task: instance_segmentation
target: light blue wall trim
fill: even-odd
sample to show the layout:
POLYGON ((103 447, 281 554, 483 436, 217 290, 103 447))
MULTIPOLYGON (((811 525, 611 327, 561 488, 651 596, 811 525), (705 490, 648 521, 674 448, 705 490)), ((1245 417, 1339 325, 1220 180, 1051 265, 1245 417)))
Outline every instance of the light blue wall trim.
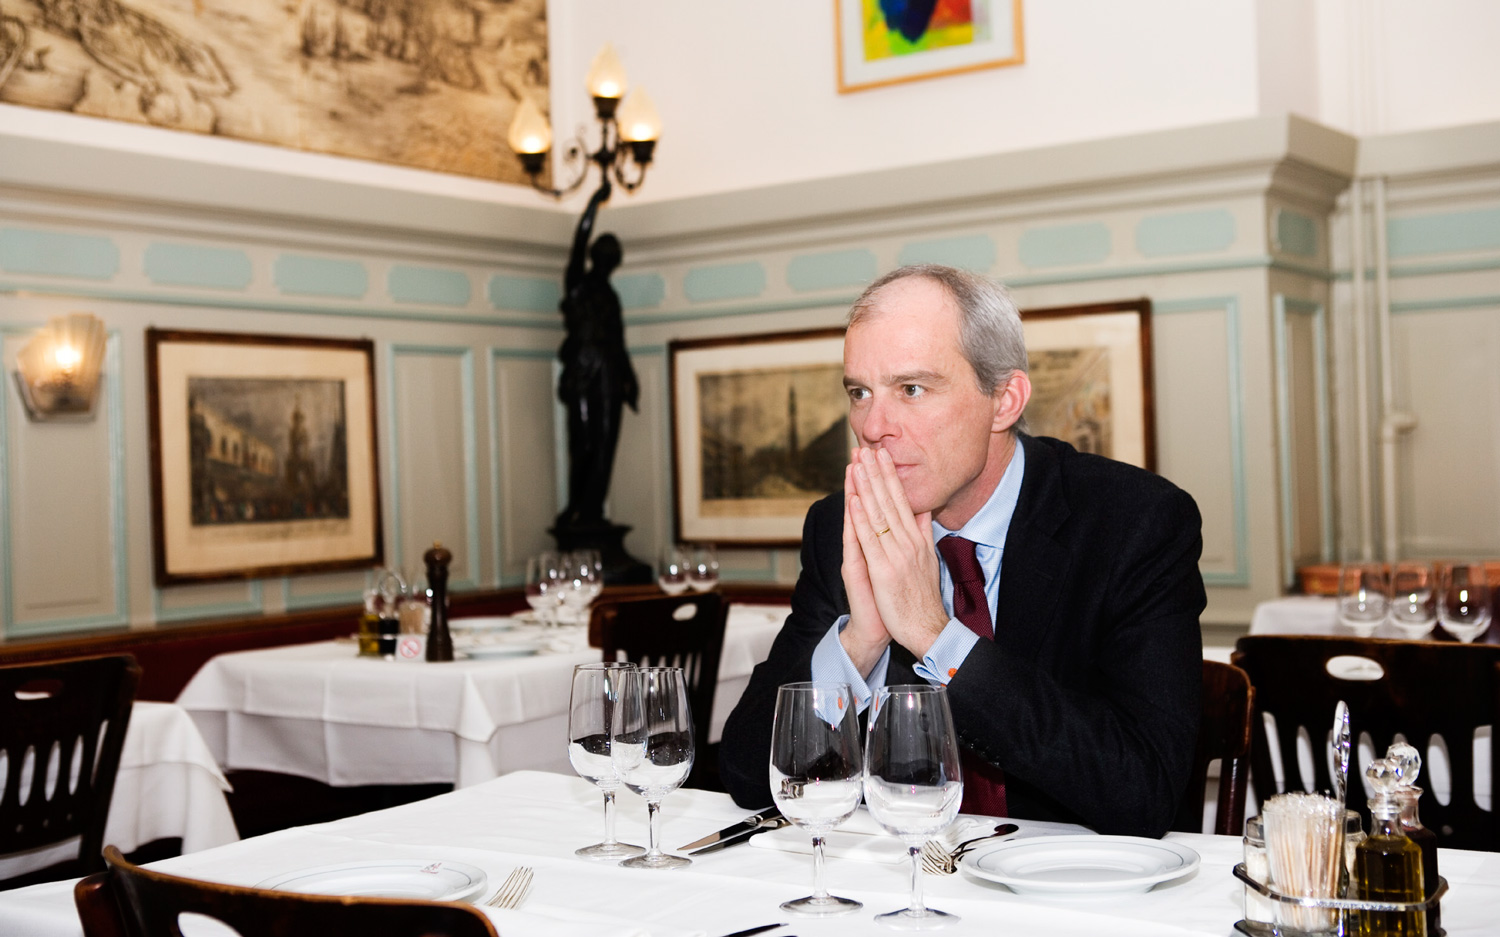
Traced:
POLYGON ((387 391, 385 403, 390 444, 389 479, 391 549, 387 550, 388 564, 400 569, 406 561, 403 555, 400 490, 400 455, 402 451, 396 405, 400 391, 396 360, 403 356, 442 356, 459 358, 461 370, 463 452, 467 565, 470 573, 467 577, 450 579, 449 588, 454 591, 477 588, 481 562, 478 497, 474 362, 472 347, 464 346, 411 344, 391 344, 387 354, 387 391))
POLYGON ((763 570, 757 569, 721 569, 721 580, 730 582, 741 581, 757 582, 775 581, 777 549, 766 549, 767 564, 763 570))
POLYGON ((923 263, 938 263, 982 273, 990 271, 995 265, 997 258, 997 249, 993 238, 988 235, 978 234, 928 240, 909 243, 901 248, 896 262, 900 266, 923 263))
MULTIPOLYGON (((556 501, 556 510, 559 515, 567 508, 569 459, 567 431, 567 412, 555 391, 551 396, 553 410, 554 486, 556 501)), ((562 371, 562 362, 555 358, 551 361, 550 386, 554 389, 558 387, 562 371)))
POLYGON ((1101 223, 1091 222, 1025 230, 1021 235, 1018 244, 1019 260, 1029 269, 1097 264, 1107 260, 1112 250, 1112 237, 1109 228, 1101 223))
POLYGON ((248 254, 240 250, 161 242, 154 242, 146 248, 143 259, 143 271, 154 284, 236 290, 245 290, 253 281, 253 266, 248 254))
POLYGON ((472 295, 469 277, 461 271, 403 265, 396 265, 389 270, 387 281, 387 292, 391 299, 397 302, 421 303, 457 307, 467 306, 472 295))
POLYGON ((655 308, 662 305, 666 296, 666 281, 661 275, 654 273, 639 273, 635 274, 617 274, 611 278, 611 283, 620 298, 623 309, 655 308))
POLYGON ((487 290, 488 299, 492 307, 501 310, 511 310, 544 313, 555 313, 562 296, 561 287, 555 279, 497 274, 489 279, 487 290))
POLYGON ((699 321, 778 312, 839 307, 846 309, 856 299, 858 294, 850 294, 813 297, 744 304, 738 304, 702 310, 687 309, 661 313, 631 314, 626 317, 627 324, 632 326, 684 321, 699 321))
POLYGON ((1235 242, 1236 226, 1234 215, 1226 209, 1207 210, 1150 216, 1141 219, 1136 226, 1135 237, 1137 250, 1144 256, 1153 257, 1215 252, 1226 250, 1235 242))
POLYGON ((1237 296, 1225 296, 1153 302, 1153 316, 1209 311, 1221 311, 1225 318, 1227 353, 1226 379, 1229 391, 1229 422, 1231 453, 1231 487, 1233 503, 1235 551, 1235 567, 1233 571, 1206 570, 1201 573, 1206 586, 1249 587, 1251 583, 1249 568, 1248 496, 1246 485, 1244 423, 1244 391, 1241 360, 1242 350, 1237 296))
POLYGON ((72 277, 96 280, 109 280, 119 271, 120 251, 111 238, 17 228, 0 228, 0 267, 12 273, 72 277))
POLYGON ((281 293, 290 294, 357 299, 363 298, 368 291, 368 273, 363 263, 355 260, 326 258, 294 254, 280 254, 273 264, 274 282, 281 293))
POLYGON ((280 581, 282 606, 287 612, 351 604, 362 604, 364 595, 363 590, 297 595, 291 591, 291 580, 284 576, 280 581))
POLYGON ((1500 306, 1500 294, 1494 295, 1464 296, 1425 300, 1411 300, 1391 303, 1391 314, 1404 314, 1461 309, 1482 309, 1500 306))
POLYGON ((762 294, 768 285, 765 267, 758 261, 741 262, 690 268, 683 279, 684 296, 691 302, 704 302, 754 298, 762 294))
POLYGON ((24 293, 139 304, 210 308, 312 316, 327 316, 541 329, 562 332, 562 322, 559 316, 532 317, 510 314, 501 316, 402 309, 379 306, 314 305, 257 298, 252 294, 230 297, 219 294, 189 294, 173 291, 151 292, 74 286, 56 287, 44 284, 0 280, 0 293, 24 293))
POLYGON ((799 292, 866 286, 878 276, 878 263, 873 251, 866 248, 818 253, 794 257, 787 263, 786 280, 789 287, 799 292))
POLYGON ((161 601, 163 590, 153 587, 153 618, 158 624, 206 618, 261 614, 264 610, 262 581, 255 580, 247 583, 247 599, 241 602, 212 603, 169 609, 163 607, 161 601))
POLYGON ((1319 251, 1317 222, 1310 217, 1282 208, 1275 209, 1272 226, 1273 245, 1278 251, 1309 258, 1316 257, 1319 251))
POLYGON ((1295 471, 1292 464, 1290 353, 1287 320, 1290 315, 1310 316, 1313 320, 1315 417, 1317 423, 1320 526, 1320 559, 1326 561, 1331 558, 1333 533, 1332 510, 1331 435, 1328 395, 1326 315, 1322 304, 1276 294, 1273 301, 1273 327, 1278 425, 1278 465, 1280 473, 1280 500, 1282 535, 1282 586, 1290 588, 1296 581, 1293 530, 1296 518, 1294 495, 1295 471))
POLYGON ((1389 256, 1393 258, 1426 254, 1453 253, 1500 248, 1500 208, 1391 218, 1387 224, 1389 256))

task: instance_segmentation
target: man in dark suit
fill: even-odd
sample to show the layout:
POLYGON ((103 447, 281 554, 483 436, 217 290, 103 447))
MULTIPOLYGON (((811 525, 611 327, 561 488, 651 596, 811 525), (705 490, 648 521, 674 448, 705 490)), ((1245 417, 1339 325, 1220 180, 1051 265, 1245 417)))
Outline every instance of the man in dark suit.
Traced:
POLYGON ((1019 314, 999 283, 951 268, 927 265, 899 269, 874 283, 852 308, 843 357, 856 447, 841 492, 814 504, 805 521, 801 572, 789 619, 724 727, 720 773, 739 804, 759 808, 770 801, 767 767, 775 692, 782 683, 811 679, 849 681, 862 710, 878 686, 925 681, 946 685, 964 755, 965 811, 1082 823, 1101 832, 1161 836, 1173 821, 1189 775, 1198 728, 1201 682, 1201 520, 1191 497, 1157 475, 1021 432, 1018 424, 1031 393, 1019 314))

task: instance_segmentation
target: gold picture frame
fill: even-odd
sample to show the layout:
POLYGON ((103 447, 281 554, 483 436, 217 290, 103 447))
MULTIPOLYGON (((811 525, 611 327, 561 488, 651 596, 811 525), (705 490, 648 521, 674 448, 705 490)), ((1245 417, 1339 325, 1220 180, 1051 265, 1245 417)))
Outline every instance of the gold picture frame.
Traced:
POLYGON ((885 14, 878 0, 834 0, 838 92, 847 93, 884 87, 900 83, 1025 63, 1022 0, 968 0, 965 21, 953 20, 954 11, 946 11, 943 0, 924 10, 921 4, 905 4, 895 19, 885 14))

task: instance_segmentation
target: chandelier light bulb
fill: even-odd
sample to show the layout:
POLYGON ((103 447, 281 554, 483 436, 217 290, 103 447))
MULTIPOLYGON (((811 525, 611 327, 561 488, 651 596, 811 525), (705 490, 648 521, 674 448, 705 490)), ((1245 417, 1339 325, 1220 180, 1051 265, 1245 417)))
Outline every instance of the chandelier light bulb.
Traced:
POLYGON ((628 87, 625 71, 611 44, 606 43, 594 59, 587 75, 586 82, 590 95, 596 98, 617 99, 623 97, 628 87))
POLYGON ((547 152, 551 147, 551 131, 548 121, 534 101, 528 98, 523 100, 518 108, 508 133, 508 143, 515 152, 525 154, 537 154, 547 152))
POLYGON ((617 115, 621 138, 629 142, 652 141, 659 139, 661 128, 661 121, 654 104, 643 88, 638 88, 622 104, 617 115))

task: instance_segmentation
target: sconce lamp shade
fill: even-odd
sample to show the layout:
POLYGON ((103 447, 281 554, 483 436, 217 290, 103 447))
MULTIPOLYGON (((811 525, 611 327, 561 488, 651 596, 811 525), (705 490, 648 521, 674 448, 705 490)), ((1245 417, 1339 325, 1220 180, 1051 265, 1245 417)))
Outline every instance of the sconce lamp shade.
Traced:
POLYGON ((17 381, 28 413, 34 421, 62 418, 89 418, 96 398, 105 350, 106 336, 104 324, 88 312, 50 319, 47 326, 33 337, 17 356, 17 381))
POLYGON ((617 100, 623 97, 628 87, 625 71, 611 44, 607 43, 594 58, 585 80, 591 97, 617 100))
POLYGON ((551 148, 551 132, 549 123, 535 102, 528 98, 521 101, 508 132, 508 142, 511 148, 519 154, 543 154, 551 148))
POLYGON ((637 88, 621 105, 617 115, 621 138, 628 142, 655 141, 660 137, 661 121, 654 104, 643 88, 637 88))

